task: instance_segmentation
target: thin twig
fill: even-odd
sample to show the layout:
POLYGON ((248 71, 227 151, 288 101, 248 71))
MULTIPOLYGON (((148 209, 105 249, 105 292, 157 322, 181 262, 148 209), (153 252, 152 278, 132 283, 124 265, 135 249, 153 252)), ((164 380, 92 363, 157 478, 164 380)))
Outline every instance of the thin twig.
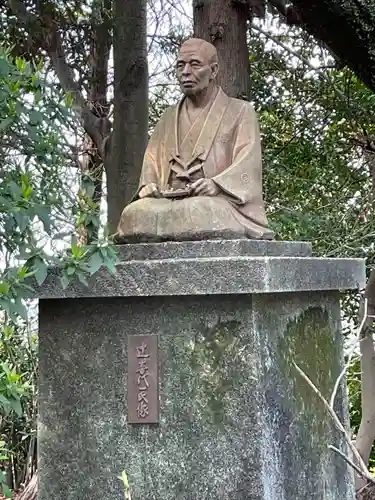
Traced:
MULTIPOLYGON (((294 50, 280 40, 275 36, 274 36, 253 23, 250 28, 258 32, 273 42, 292 55, 297 58, 311 70, 318 72, 321 77, 328 83, 329 83, 336 94, 345 105, 348 111, 354 119, 358 121, 359 113, 357 109, 349 103, 347 97, 334 83, 331 77, 326 71, 321 71, 326 68, 320 67, 316 67, 305 57, 298 52, 294 50)), ((368 116, 370 120, 374 121, 375 117, 372 115, 368 116)))
POLYGON ((286 44, 284 43, 276 37, 264 30, 259 26, 252 24, 250 28, 258 32, 269 39, 289 53, 303 62, 309 68, 314 71, 321 71, 322 68, 314 66, 307 58, 303 56, 298 52, 294 50, 286 44))
POLYGON ((368 316, 368 300, 366 297, 364 300, 364 304, 363 317, 356 334, 356 339, 349 353, 347 362, 345 366, 337 379, 331 396, 330 402, 330 406, 333 410, 335 398, 340 384, 348 369, 351 363, 353 355, 362 335, 364 327, 365 327, 368 316))
POLYGON ((313 391, 319 398, 323 403, 335 424, 338 429, 342 432, 348 445, 357 461, 359 465, 361 472, 361 476, 366 479, 373 484, 375 484, 375 479, 369 472, 366 465, 363 460, 355 446, 352 442, 351 438, 338 417, 336 413, 331 407, 327 401, 319 390, 301 368, 293 361, 293 365, 301 376, 306 381, 313 391))
POLYGON ((328 448, 332 450, 343 458, 343 460, 347 462, 358 474, 362 476, 363 474, 360 468, 348 457, 340 450, 334 446, 333 445, 329 445, 328 448))

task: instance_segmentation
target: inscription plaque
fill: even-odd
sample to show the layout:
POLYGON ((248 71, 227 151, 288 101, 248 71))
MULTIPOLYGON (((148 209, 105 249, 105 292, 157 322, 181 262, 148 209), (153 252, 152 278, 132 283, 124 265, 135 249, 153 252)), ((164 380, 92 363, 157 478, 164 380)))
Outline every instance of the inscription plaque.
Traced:
POLYGON ((158 335, 129 335, 128 341, 128 423, 137 424, 159 423, 159 391, 158 368, 158 335))

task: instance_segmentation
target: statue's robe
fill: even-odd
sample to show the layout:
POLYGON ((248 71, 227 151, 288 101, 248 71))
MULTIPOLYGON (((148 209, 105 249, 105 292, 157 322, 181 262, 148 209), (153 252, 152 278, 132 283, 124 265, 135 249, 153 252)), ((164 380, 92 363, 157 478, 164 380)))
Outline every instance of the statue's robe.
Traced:
POLYGON ((184 97, 178 105, 168 108, 154 129, 145 154, 138 191, 134 201, 125 207, 118 225, 117 240, 122 241, 150 241, 221 238, 241 238, 272 239, 273 233, 268 227, 262 192, 262 163, 259 127, 254 109, 250 103, 229 97, 219 88, 215 97, 194 120, 190 119, 184 97), (210 178, 222 189, 218 196, 192 196, 181 199, 156 198, 150 197, 138 199, 139 190, 151 183, 155 183, 161 191, 171 188, 181 188, 201 177, 210 178))

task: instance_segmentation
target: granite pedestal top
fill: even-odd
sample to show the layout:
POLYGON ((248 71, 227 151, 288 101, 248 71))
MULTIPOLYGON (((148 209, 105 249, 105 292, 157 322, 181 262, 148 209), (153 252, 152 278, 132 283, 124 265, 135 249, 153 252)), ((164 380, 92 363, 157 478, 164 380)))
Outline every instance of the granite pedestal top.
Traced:
POLYGON ((103 268, 88 279, 88 287, 75 280, 65 290, 61 287, 58 269, 51 269, 45 282, 37 290, 37 298, 46 299, 69 297, 91 297, 152 296, 224 294, 260 294, 325 290, 345 290, 363 288, 365 283, 365 268, 363 259, 334 258, 321 258, 311 256, 311 244, 303 242, 289 242, 246 240, 227 240, 219 241, 177 242, 125 245, 116 247, 119 260, 115 277, 103 268))

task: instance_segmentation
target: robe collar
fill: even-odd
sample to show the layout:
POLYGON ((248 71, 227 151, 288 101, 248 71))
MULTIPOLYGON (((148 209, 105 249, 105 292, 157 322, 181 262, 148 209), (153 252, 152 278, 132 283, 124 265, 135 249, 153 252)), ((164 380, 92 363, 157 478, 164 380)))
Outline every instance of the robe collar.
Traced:
MULTIPOLYGON (((200 134, 194 147, 191 157, 184 166, 186 168, 190 166, 195 160, 200 159, 202 162, 206 160, 223 117, 229 103, 229 98, 219 86, 217 94, 208 112, 200 134)), ((186 97, 184 96, 180 101, 175 111, 174 124, 174 148, 172 147, 170 151, 170 159, 178 162, 180 157, 178 140, 179 136, 178 132, 179 116, 182 106, 186 97)))

